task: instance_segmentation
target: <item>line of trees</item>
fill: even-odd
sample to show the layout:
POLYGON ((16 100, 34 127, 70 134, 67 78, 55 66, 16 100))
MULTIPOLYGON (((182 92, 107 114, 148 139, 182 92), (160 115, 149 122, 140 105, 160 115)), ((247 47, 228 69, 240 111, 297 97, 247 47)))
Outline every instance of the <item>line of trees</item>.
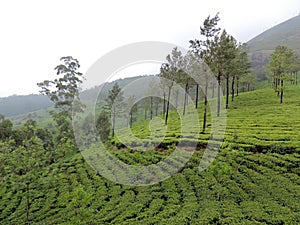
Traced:
POLYGON ((190 49, 186 55, 183 55, 176 47, 166 58, 167 62, 162 64, 160 74, 162 78, 162 84, 165 88, 166 92, 163 96, 167 96, 166 103, 166 107, 165 124, 167 124, 168 118, 169 103, 171 95, 171 90, 175 83, 181 84, 185 89, 185 93, 183 109, 183 114, 185 114, 185 110, 187 103, 187 95, 191 86, 196 86, 196 108, 198 107, 199 91, 199 81, 205 84, 203 96, 204 96, 204 120, 203 133, 205 131, 207 104, 208 87, 210 84, 208 76, 206 76, 207 72, 203 73, 203 69, 195 68, 196 64, 206 64, 213 73, 217 81, 217 84, 212 83, 213 91, 216 84, 217 90, 217 100, 218 104, 217 111, 217 116, 220 116, 221 85, 225 88, 226 102, 226 110, 229 106, 229 96, 231 92, 231 101, 234 101, 235 92, 238 96, 238 91, 240 78, 250 74, 250 65, 245 47, 245 46, 238 42, 230 35, 225 30, 221 31, 217 24, 220 19, 217 13, 213 18, 207 17, 200 29, 201 39, 190 40, 190 49), (198 83, 191 77, 191 73, 197 73, 192 75, 197 77, 198 83))
POLYGON ((171 99, 175 97, 175 108, 179 107, 178 101, 182 98, 182 113, 185 115, 188 102, 188 96, 191 90, 195 90, 194 99, 196 108, 199 108, 199 100, 201 95, 203 102, 203 121, 202 132, 205 133, 206 129, 207 111, 209 87, 213 98, 217 89, 217 116, 220 116, 221 87, 225 88, 226 104, 226 110, 229 106, 230 93, 232 102, 239 93, 239 84, 247 85, 249 91, 254 82, 253 76, 250 71, 250 65, 246 49, 244 45, 238 42, 224 30, 217 26, 220 19, 217 13, 214 17, 207 17, 200 28, 200 39, 190 40, 190 50, 184 55, 176 46, 166 58, 166 62, 161 65, 159 77, 160 77, 160 84, 153 83, 148 85, 148 92, 149 97, 146 97, 138 103, 134 104, 135 96, 125 99, 120 87, 116 83, 109 92, 106 104, 97 120, 97 128, 103 140, 108 140, 110 135, 113 138, 115 134, 115 115, 125 107, 133 107, 128 110, 130 115, 125 115, 128 119, 128 124, 131 128, 134 120, 134 114, 138 114, 138 108, 143 108, 144 112, 144 119, 148 118, 152 119, 154 115, 158 116, 158 109, 161 104, 163 114, 166 126, 168 123, 170 107, 174 107, 170 105, 171 99), (160 90, 162 98, 153 97, 153 88, 156 91, 160 90), (214 75, 215 79, 211 79, 209 72, 210 70, 214 75), (184 92, 180 91, 178 87, 182 88, 184 92), (201 89, 198 87, 201 82, 201 89), (180 97, 183 92, 184 96, 180 97))

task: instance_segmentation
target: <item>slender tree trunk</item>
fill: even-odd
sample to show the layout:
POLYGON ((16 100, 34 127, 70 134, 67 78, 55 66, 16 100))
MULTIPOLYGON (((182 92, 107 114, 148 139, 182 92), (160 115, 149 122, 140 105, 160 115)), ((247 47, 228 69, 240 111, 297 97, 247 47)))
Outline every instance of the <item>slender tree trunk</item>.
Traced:
POLYGON ((196 87, 196 97, 195 104, 195 108, 198 109, 199 93, 199 85, 197 82, 196 87))
POLYGON ((130 114, 130 129, 132 127, 133 121, 133 113, 131 109, 130 114))
POLYGON ((187 102, 187 97, 188 83, 186 83, 185 87, 184 102, 183 115, 185 115, 186 108, 187 102))
POLYGON ((115 116, 116 112, 115 109, 116 111, 115 106, 114 104, 113 109, 113 116, 112 129, 112 137, 114 137, 115 131, 115 116))
POLYGON ((207 94, 208 90, 208 80, 206 79, 205 89, 204 98, 204 105, 203 120, 203 124, 202 133, 205 133, 206 129, 207 113, 207 96, 208 92, 207 94))
POLYGON ((215 92, 215 84, 213 80, 212 82, 212 98, 214 98, 215 92))
POLYGON ((217 83, 218 87, 217 86, 218 90, 218 94, 217 92, 218 97, 217 102, 218 103, 217 106, 217 117, 221 116, 220 115, 220 99, 221 95, 220 97, 221 93, 221 75, 219 71, 218 78, 218 85, 217 83))
POLYGON ((150 117, 151 121, 153 117, 153 98, 154 97, 150 96, 150 117))
POLYGON ((164 91, 163 98, 163 115, 165 115, 166 111, 166 94, 164 91))
POLYGON ((234 88, 235 76, 233 76, 232 81, 231 89, 232 99, 231 99, 233 103, 234 99, 234 92, 235 94, 234 88))
POLYGON ((282 82, 284 82, 282 78, 281 80, 281 88, 280 92, 281 90, 280 99, 280 103, 283 103, 283 87, 284 83, 282 82))
POLYGON ((282 79, 279 79, 277 78, 276 84, 277 96, 280 96, 280 89, 279 91, 280 81, 282 79))
POLYGON ((168 93, 168 97, 166 110, 165 125, 167 125, 168 119, 169 107, 170 97, 171 91, 171 87, 169 87, 168 93))
POLYGON ((229 77, 227 74, 226 81, 226 109, 228 109, 229 101, 229 77))
POLYGON ((179 95, 179 91, 176 90, 176 99, 175 104, 176 110, 178 107, 178 101, 179 95))
POLYGON ((237 77, 236 91, 236 96, 238 96, 239 92, 239 77, 237 77))
POLYGON ((296 72, 295 77, 295 83, 297 86, 298 82, 298 72, 296 72))

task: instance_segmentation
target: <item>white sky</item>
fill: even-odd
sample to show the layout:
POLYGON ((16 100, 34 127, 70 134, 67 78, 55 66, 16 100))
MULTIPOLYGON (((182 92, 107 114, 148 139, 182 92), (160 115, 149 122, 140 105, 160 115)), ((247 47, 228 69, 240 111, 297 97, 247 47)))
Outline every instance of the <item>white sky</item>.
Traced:
MULTIPOLYGON (((133 42, 148 41, 165 41, 188 48, 188 41, 199 37, 199 27, 208 15, 214 16, 218 11, 221 19, 219 25, 224 28, 239 41, 246 42, 267 29, 286 20, 298 15, 300 11, 300 0, 187 0, 183 1, 169 0, 153 0, 149 1, 137 0, 112 0, 108 1, 94 0, 77 1, 73 0, 9 0, 11 1, 0 1, 0 97, 16 94, 24 94, 39 93, 36 83, 48 79, 53 79, 55 75, 54 67, 58 65, 60 57, 70 55, 78 59, 82 67, 80 71, 85 73, 90 66, 103 55, 116 48, 133 42)), ((121 74, 130 75, 140 75, 154 73, 149 65, 144 68, 127 69, 121 74)))

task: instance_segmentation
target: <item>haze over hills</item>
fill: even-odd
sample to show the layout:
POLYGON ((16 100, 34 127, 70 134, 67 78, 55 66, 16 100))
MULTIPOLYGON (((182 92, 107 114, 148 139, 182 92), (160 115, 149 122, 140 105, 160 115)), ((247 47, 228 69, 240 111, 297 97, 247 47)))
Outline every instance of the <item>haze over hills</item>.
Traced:
POLYGON ((279 45, 283 45, 294 50, 300 56, 300 13, 298 16, 294 17, 267 30, 249 41, 247 44, 249 50, 253 68, 258 76, 259 79, 263 79, 265 75, 263 71, 269 60, 269 57, 275 48, 279 45))
POLYGON ((0 114, 2 114, 5 116, 9 117, 27 113, 46 108, 51 107, 52 103, 47 96, 40 95, 36 94, 32 94, 28 95, 15 95, 7 97, 1 98, 0 99, 0 114))
MULTIPOLYGON (((269 57, 275 48, 279 45, 284 45, 294 50, 300 55, 300 13, 299 15, 290 19, 271 28, 250 40, 247 44, 249 51, 253 69, 258 78, 258 80, 262 80, 266 79, 265 67, 268 63, 269 57)), ((2 114, 9 117, 24 114, 38 110, 47 108, 53 104, 48 100, 47 96, 35 95, 27 95, 25 96, 13 96, 2 98, 0 98, 0 114, 2 114)), ((129 82, 137 78, 127 78, 119 81, 121 87, 125 85, 129 82)), ((86 91, 83 95, 83 97, 87 97, 91 94, 98 90, 98 88, 93 88, 86 91)), ((113 82, 105 85, 104 92, 109 90, 112 86, 113 82)))
MULTIPOLYGON (((20 96, 16 95, 0 98, 0 114, 11 119, 16 122, 21 122, 25 121, 30 118, 38 121, 46 116, 49 117, 48 113, 45 113, 45 110, 53 105, 53 104, 48 97, 43 95, 32 94, 30 95, 24 95, 20 96)), ((104 101, 107 97, 108 92, 113 86, 117 82, 120 87, 124 87, 129 84, 138 79, 145 76, 137 76, 135 77, 130 77, 110 82, 107 82, 98 86, 86 90, 81 93, 80 96, 82 100, 88 100, 92 96, 96 96, 100 94, 98 98, 99 101, 104 101)), ((132 94, 143 91, 145 87, 141 86, 132 91, 132 94)))

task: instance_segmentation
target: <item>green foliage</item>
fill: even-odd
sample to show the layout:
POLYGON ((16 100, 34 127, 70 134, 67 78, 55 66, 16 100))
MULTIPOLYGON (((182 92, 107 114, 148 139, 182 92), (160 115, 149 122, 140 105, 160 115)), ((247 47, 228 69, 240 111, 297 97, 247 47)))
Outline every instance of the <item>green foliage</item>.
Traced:
POLYGON ((112 137, 114 137, 115 132, 115 128, 116 116, 123 111, 124 105, 124 99, 123 92, 119 86, 118 83, 115 83, 111 90, 109 91, 108 96, 106 101, 107 103, 108 110, 111 114, 112 118, 112 137))
POLYGON ((75 115, 76 112, 81 112, 83 107, 84 107, 79 98, 79 86, 82 82, 82 73, 77 71, 80 66, 78 60, 70 56, 60 58, 63 63, 55 67, 58 76, 62 76, 52 81, 46 80, 37 84, 42 90, 40 92, 45 95, 47 95, 54 104, 55 111, 50 112, 60 131, 60 133, 58 136, 58 141, 66 137, 74 139, 73 134, 73 130, 71 124, 72 115, 75 115))
POLYGON ((104 142, 108 141, 109 140, 109 136, 111 128, 111 125, 109 121, 108 113, 104 110, 103 109, 100 113, 99 117, 97 119, 96 123, 96 127, 100 136, 101 141, 104 142))
POLYGON ((283 101, 284 83, 287 81, 293 81, 293 79, 288 75, 292 72, 297 71, 296 69, 299 65, 298 59, 292 49, 288 49, 286 46, 282 46, 278 45, 272 54, 270 58, 270 62, 268 65, 268 69, 272 72, 273 83, 274 89, 278 92, 278 96, 280 93, 280 103, 284 102, 283 101))
POLYGON ((5 119, 5 117, 4 116, 0 114, 0 140, 4 141, 10 137, 12 133, 12 129, 13 125, 11 121, 9 119, 5 119))
MULTIPOLYGON (((38 127, 34 120, 30 120, 14 130, 10 121, 1 116, 0 121, 0 224, 169 224, 300 224, 300 216, 299 167, 300 160, 299 129, 300 119, 298 114, 300 90, 298 86, 290 86, 287 92, 286 104, 276 105, 272 89, 268 88, 240 94, 228 109, 226 133, 222 148, 217 157, 205 171, 199 171, 199 164, 203 157, 204 149, 209 139, 212 125, 210 111, 207 112, 207 133, 182 132, 181 117, 183 109, 168 110, 169 120, 166 127, 162 121, 162 115, 131 124, 131 131, 138 139, 139 143, 134 143, 124 128, 119 136, 112 139, 112 143, 119 147, 106 149, 112 156, 130 165, 137 166, 155 164, 169 156, 180 139, 185 143, 184 150, 191 151, 190 146, 197 145, 197 150, 180 171, 169 178, 150 186, 140 186, 136 187, 120 185, 98 175, 86 162, 67 131, 71 117, 69 113, 74 105, 69 104, 78 91, 77 86, 72 83, 72 89, 63 85, 74 75, 79 75, 74 72, 78 67, 78 61, 65 57, 65 65, 56 66, 57 72, 66 75, 62 80, 58 79, 40 84, 44 92, 50 96, 56 104, 57 111, 53 115, 60 128, 60 141, 54 145, 52 131, 38 127), (124 144, 118 138, 126 141, 133 147, 124 149, 124 144), (58 90, 53 92, 48 85, 56 83, 58 90)), ((167 57, 169 64, 162 65, 162 73, 167 76, 180 75, 180 55, 175 48, 173 55, 167 57)), ((108 102, 114 112, 122 108, 123 99, 120 87, 115 85, 108 94, 108 102), (121 104, 116 109, 112 107, 117 101, 121 104)), ((97 120, 97 126, 103 138, 107 138, 109 124, 107 115, 103 110, 97 120)), ((192 105, 187 105, 184 124, 186 132, 198 126, 192 116, 192 105)), ((92 128, 88 125, 95 120, 92 114, 88 114, 83 125, 84 136, 88 139, 92 128)), ((170 171, 182 164, 181 158, 174 158, 164 165, 164 171, 170 171)), ((214 27, 218 21, 217 15, 214 20, 205 20, 203 33, 211 29, 213 33, 220 30, 214 27)), ((150 169, 144 178, 149 181, 157 179, 150 169)), ((108 167, 114 172, 121 164, 107 163, 108 167)), ((233 71, 224 62, 229 58, 219 58, 223 68, 233 71)), ((232 41, 231 37, 223 33, 223 40, 225 44, 232 41)), ((169 77, 171 82, 167 87, 171 90, 176 77, 169 77)), ((229 54, 223 49, 216 49, 224 55, 229 54)), ((198 109, 199 116, 203 114, 203 109, 198 109)))
MULTIPOLYGON (((84 162, 80 154, 73 155, 62 162, 40 169, 40 174, 32 185, 31 191, 32 195, 30 221, 33 224, 169 224, 198 224, 264 224, 277 224, 281 223, 292 224, 299 224, 299 202, 294 199, 299 199, 299 178, 295 170, 298 166, 299 158, 296 154, 287 155, 271 154, 257 154, 235 151, 230 151, 226 153, 221 153, 208 170, 199 173, 198 166, 202 156, 202 152, 196 152, 183 170, 166 180, 154 185, 142 187, 131 187, 117 184, 99 176, 84 162)), ((24 204, 25 196, 22 189, 18 189, 12 194, 14 180, 10 182, 0 183, 1 200, 0 217, 3 224, 19 224, 24 222, 24 204)), ((117 156, 128 163, 135 165, 144 165, 145 160, 149 163, 155 163, 165 156, 161 153, 154 151, 142 153, 131 153, 127 151, 113 151, 117 156)))

